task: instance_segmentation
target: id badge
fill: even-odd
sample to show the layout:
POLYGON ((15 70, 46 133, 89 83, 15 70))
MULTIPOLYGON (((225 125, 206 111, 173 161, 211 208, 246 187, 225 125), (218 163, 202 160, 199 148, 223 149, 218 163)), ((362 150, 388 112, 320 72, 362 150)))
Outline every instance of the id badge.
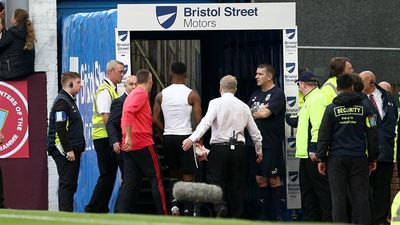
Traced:
POLYGON ((230 144, 232 145, 230 145, 230 150, 233 151, 235 150, 235 145, 230 144))

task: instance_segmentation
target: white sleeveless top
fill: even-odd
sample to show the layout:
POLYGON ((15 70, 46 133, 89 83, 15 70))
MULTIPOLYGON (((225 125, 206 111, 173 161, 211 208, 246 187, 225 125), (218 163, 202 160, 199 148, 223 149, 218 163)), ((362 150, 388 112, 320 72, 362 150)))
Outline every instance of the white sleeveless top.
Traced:
POLYGON ((192 90, 183 84, 172 84, 166 88, 162 90, 162 101, 161 106, 164 118, 164 135, 188 135, 192 134, 192 127, 191 123, 192 107, 188 102, 188 97, 192 90))

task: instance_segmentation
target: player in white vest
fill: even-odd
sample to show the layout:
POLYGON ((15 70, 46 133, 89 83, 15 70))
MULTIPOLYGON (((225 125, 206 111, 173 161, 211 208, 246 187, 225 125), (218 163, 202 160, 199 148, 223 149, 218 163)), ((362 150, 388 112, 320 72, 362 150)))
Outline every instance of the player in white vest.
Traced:
MULTIPOLYGON (((164 153, 169 172, 171 178, 170 183, 170 190, 172 193, 172 188, 175 182, 179 180, 188 181, 192 181, 195 165, 192 151, 182 151, 182 141, 191 135, 193 130, 200 121, 202 117, 201 102, 199 94, 185 85, 186 73, 186 65, 181 62, 175 62, 171 64, 170 72, 171 80, 171 85, 164 89, 156 96, 155 103, 153 110, 153 121, 157 127, 163 134, 164 153), (192 117, 194 121, 194 126, 192 126, 192 117), (163 122, 161 118, 161 111, 163 116, 163 122)), ((173 197, 171 193, 171 214, 176 215, 180 215, 178 203, 173 197)), ((182 213, 187 214, 191 214, 193 209, 193 204, 185 203, 182 213)))

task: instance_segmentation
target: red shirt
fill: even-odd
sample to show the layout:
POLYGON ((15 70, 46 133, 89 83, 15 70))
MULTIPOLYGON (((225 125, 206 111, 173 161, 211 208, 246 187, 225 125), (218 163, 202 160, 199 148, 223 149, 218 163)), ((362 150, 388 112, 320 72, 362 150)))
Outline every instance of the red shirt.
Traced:
POLYGON ((152 129, 152 121, 150 104, 149 99, 149 95, 147 91, 141 87, 137 87, 128 95, 124 103, 121 121, 122 133, 122 147, 125 143, 125 139, 126 135, 131 135, 132 144, 131 146, 131 150, 138 150, 143 148, 154 144, 152 137, 153 132, 152 129), (126 134, 126 126, 131 126, 132 130, 132 134, 126 134))

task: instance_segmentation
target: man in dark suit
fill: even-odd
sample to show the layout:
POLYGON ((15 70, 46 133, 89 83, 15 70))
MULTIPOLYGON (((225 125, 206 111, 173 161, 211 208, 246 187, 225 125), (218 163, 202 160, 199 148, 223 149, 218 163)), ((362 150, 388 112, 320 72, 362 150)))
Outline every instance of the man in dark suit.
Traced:
POLYGON ((373 72, 369 71, 362 71, 359 75, 363 81, 364 87, 363 91, 371 108, 377 112, 377 124, 378 130, 379 152, 377 160, 377 167, 375 172, 370 174, 370 184, 372 191, 373 200, 372 213, 372 225, 384 224, 388 224, 386 219, 390 211, 391 199, 391 186, 394 163, 394 146, 396 135, 396 127, 398 116, 398 112, 396 104, 392 96, 385 90, 376 83, 376 78, 373 72))
MULTIPOLYGON (((122 114, 123 105, 128 94, 136 87, 136 83, 137 79, 135 75, 130 75, 126 80, 124 84, 125 90, 124 94, 118 98, 112 101, 110 109, 110 114, 109 119, 106 126, 107 132, 109 136, 109 142, 118 157, 118 162, 122 176, 122 180, 124 178, 123 167, 123 163, 122 154, 120 154, 122 138, 121 120, 122 114)), ((117 198, 114 211, 118 213, 118 206, 119 198, 117 198)))

